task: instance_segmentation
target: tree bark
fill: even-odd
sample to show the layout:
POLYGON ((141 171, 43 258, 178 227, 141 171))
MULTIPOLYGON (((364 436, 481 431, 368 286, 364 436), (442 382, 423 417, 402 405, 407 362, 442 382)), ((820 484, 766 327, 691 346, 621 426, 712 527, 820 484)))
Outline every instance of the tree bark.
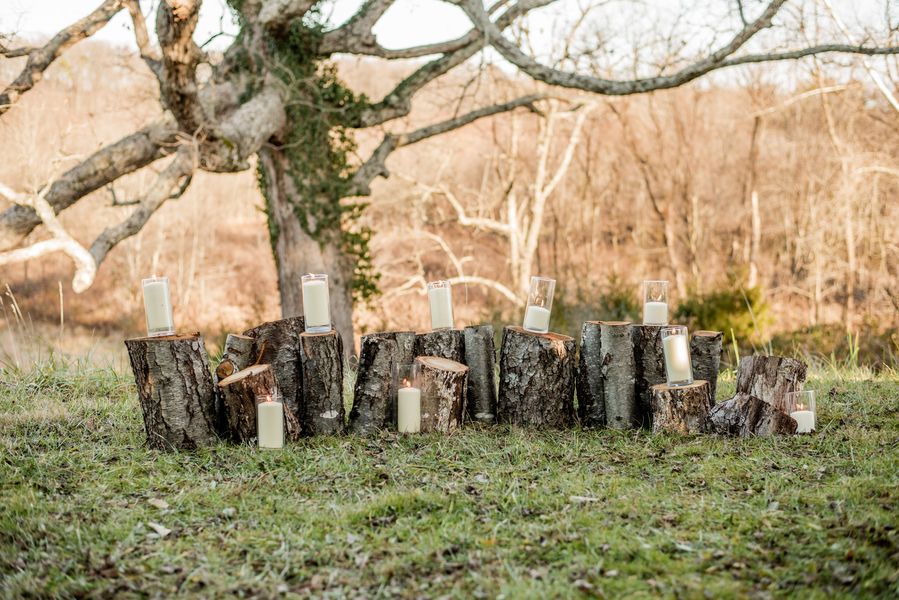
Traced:
POLYGON ((723 338, 722 332, 712 331, 696 331, 691 338, 691 357, 693 374, 695 379, 701 379, 709 382, 712 404, 715 404, 717 388, 717 381, 719 372, 723 338))
POLYGON ((666 384, 659 384, 652 387, 653 433, 670 432, 683 434, 704 433, 709 430, 709 413, 713 405, 711 399, 709 382, 702 380, 695 380, 692 384, 673 387, 666 384))
POLYGON ((736 395, 745 394, 753 396, 770 404, 775 408, 788 414, 789 408, 786 404, 786 394, 792 392, 801 390, 806 378, 807 370, 806 364, 796 359, 782 357, 757 355, 741 358, 737 372, 736 395))
POLYGON ((208 358, 201 334, 190 334, 125 340, 143 414, 148 447, 162 450, 191 450, 199 447, 210 446, 216 443, 213 385, 208 358))
MULTIPOLYGON (((239 371, 225 378, 218 384, 222 397, 226 423, 224 437, 238 443, 251 442, 257 438, 257 405, 261 396, 268 396, 277 401, 283 401, 274 374, 269 364, 256 364, 239 371)), ((300 422, 285 406, 285 439, 296 441, 300 435, 300 422)))
POLYGON ((440 357, 428 356, 418 356, 414 362, 420 366, 421 394, 421 433, 436 432, 448 434, 461 428, 465 407, 465 399, 469 368, 459 362, 440 357))
POLYGON ((358 367, 354 391, 354 400, 350 415, 350 429, 353 434, 369 435, 383 429, 395 426, 396 416, 396 393, 391 370, 392 366, 400 364, 412 364, 414 359, 415 332, 386 332, 362 335, 358 367))
POLYGON ((301 333, 303 394, 301 425, 304 435, 341 435, 345 430, 345 411, 343 397, 343 344, 339 332, 333 331, 319 334, 301 333))
POLYGON ((467 326, 463 333, 465 363, 469 369, 466 403, 468 419, 475 422, 488 423, 494 423, 496 419, 496 366, 494 336, 494 329, 492 325, 467 326))
POLYGON ((576 383, 578 414, 582 427, 600 427, 606 425, 606 409, 603 394, 603 385, 600 325, 600 321, 585 321, 582 329, 576 383))
POLYGON ((254 363, 270 364, 284 403, 287 408, 298 420, 302 418, 301 408, 303 399, 300 335, 304 332, 304 317, 293 317, 265 323, 245 331, 243 335, 251 337, 255 340, 252 351, 254 363))
POLYGON ((602 389, 607 423, 610 428, 623 429, 639 426, 637 419, 637 405, 635 395, 635 363, 632 336, 629 322, 601 322, 600 330, 601 342, 601 357, 600 362, 603 381, 602 389))
POLYGON ((569 426, 573 418, 573 404, 575 372, 575 342, 573 338, 555 333, 540 334, 529 332, 518 326, 505 326, 500 355, 500 383, 497 410, 498 422, 524 426, 561 428, 569 426))
POLYGON ((249 366, 252 362, 254 339, 248 336, 228 333, 221 359, 213 372, 216 424, 216 431, 222 437, 227 437, 227 416, 224 406, 222 392, 218 385, 222 380, 249 366))
POLYGON ((464 364, 464 338, 463 331, 458 329, 441 329, 422 333, 416 334, 415 347, 415 356, 435 356, 444 358, 464 364))
POLYGON ((638 324, 632 324, 631 329, 633 341, 635 368, 635 387, 636 409, 635 422, 642 427, 651 427, 652 423, 651 399, 652 391, 652 386, 667 382, 663 350, 660 333, 662 326, 638 324))
POLYGON ((785 412, 777 409, 771 404, 748 394, 738 393, 736 396, 713 407, 710 413, 710 428, 712 432, 724 435, 731 435, 743 437, 760 436, 765 436, 777 434, 794 434, 797 428, 797 422, 785 412))

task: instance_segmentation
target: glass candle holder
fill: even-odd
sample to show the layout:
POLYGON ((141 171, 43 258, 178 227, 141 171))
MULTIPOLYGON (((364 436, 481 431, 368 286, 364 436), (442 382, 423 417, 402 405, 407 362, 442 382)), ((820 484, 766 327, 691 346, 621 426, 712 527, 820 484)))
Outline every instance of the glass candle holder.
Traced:
POLYGON ((664 280, 645 280, 643 283, 643 295, 644 299, 643 308, 643 324, 648 325, 668 325, 668 281, 664 280))
POLYGON ((283 448, 284 444, 284 407, 279 398, 269 394, 256 394, 257 420, 257 441, 260 448, 276 449, 283 448))
POLYGON ((786 405, 789 411, 790 416, 798 422, 796 433, 810 433, 816 429, 816 406, 815 393, 812 389, 807 391, 790 392, 786 394, 786 405))
POLYGON ((173 313, 170 295, 169 281, 167 277, 153 277, 142 280, 146 322, 148 336, 153 337, 171 335, 175 333, 173 318, 173 313))
POLYGON ((328 278, 327 274, 308 274, 302 276, 302 289, 305 331, 309 333, 326 333, 332 330, 331 322, 328 278))
POLYGON ((555 279, 533 276, 530 281, 530 287, 523 325, 523 329, 537 333, 547 333, 549 329, 550 318, 555 284, 555 279))
POLYGON ((419 365, 413 364, 398 364, 392 366, 393 380, 393 386, 396 391, 396 401, 397 429, 399 433, 418 433, 421 429, 421 390, 419 365))
POLYGON ((662 342, 665 362, 667 383, 670 386, 682 386, 692 384, 693 380, 689 340, 687 326, 667 326, 662 328, 660 333, 662 342))
POLYGON ((451 285, 449 281, 441 280, 427 283, 431 322, 431 327, 433 330, 450 328, 454 328, 454 323, 452 302, 451 285))

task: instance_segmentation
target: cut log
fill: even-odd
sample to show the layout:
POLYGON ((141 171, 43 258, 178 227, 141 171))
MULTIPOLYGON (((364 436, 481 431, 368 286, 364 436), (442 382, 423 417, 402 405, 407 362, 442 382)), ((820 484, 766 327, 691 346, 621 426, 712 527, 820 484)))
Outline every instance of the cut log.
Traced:
POLYGON ((626 322, 601 322, 601 357, 600 362, 603 381, 602 386, 607 425, 611 428, 626 429, 639 426, 638 408, 635 395, 635 361, 630 323, 626 322))
POLYGON ((656 325, 632 324, 631 329, 633 341, 635 368, 635 389, 636 409, 635 422, 643 427, 649 428, 652 424, 651 419, 652 415, 651 404, 652 386, 667 382, 663 350, 660 333, 663 326, 656 325))
POLYGON ((606 424, 606 410, 603 395, 603 386, 600 327, 600 321, 585 321, 582 326, 576 382, 578 413, 579 421, 583 427, 600 427, 606 424))
POLYGON ((415 343, 415 356, 436 356, 459 362, 464 364, 464 338, 463 331, 458 329, 442 329, 416 334, 415 343))
MULTIPOLYGON (((218 385, 221 392, 226 420, 225 434, 229 440, 240 443, 254 441, 257 437, 257 405, 261 397, 268 396, 275 400, 281 401, 282 397, 270 365, 266 364, 256 364, 239 371, 223 379, 218 385)), ((285 440, 297 440, 301 434, 299 420, 285 407, 285 440)))
POLYGON ((719 372, 723 338, 722 332, 701 330, 694 333, 691 339, 691 356, 693 375, 696 380, 701 379, 709 382, 712 404, 715 404, 717 388, 717 381, 719 372))
POLYGON ((529 427, 543 427, 558 428, 570 426, 573 419, 573 401, 575 382, 575 342, 573 338, 555 333, 540 334, 527 331, 517 326, 505 326, 500 355, 500 382, 497 409, 497 422, 529 427))
POLYGON ((670 432, 683 434, 702 433, 707 432, 709 428, 709 413, 713 405, 710 394, 710 384, 704 380, 695 380, 692 384, 673 387, 666 384, 659 384, 652 387, 653 433, 670 432))
POLYGON ((710 427, 712 432, 724 435, 731 435, 744 437, 757 436, 765 436, 777 434, 794 434, 797 428, 797 422, 786 413, 777 409, 771 404, 748 394, 737 394, 736 396, 713 407, 710 413, 710 427))
POLYGON ((252 364, 270 364, 285 405, 293 415, 300 419, 302 415, 300 409, 302 398, 302 378, 300 336, 304 331, 304 318, 300 316, 265 323, 245 331, 244 335, 254 338, 252 364))
POLYGON ((254 338, 248 336, 235 334, 228 334, 226 340, 222 356, 213 373, 215 397, 216 430, 221 437, 227 437, 228 427, 226 413, 224 409, 222 394, 218 383, 233 374, 249 366, 254 360, 253 352, 254 338))
POLYGON ((415 332, 386 332, 363 335, 361 339, 360 353, 354 392, 354 400, 350 415, 350 429, 353 434, 368 435, 396 425, 396 391, 393 381, 391 369, 393 365, 404 364, 412 364, 414 358, 415 332))
POLYGON ((304 435, 339 435, 345 431, 345 412, 343 394, 343 345, 341 336, 335 329, 329 332, 317 334, 301 333, 303 396, 301 407, 302 415, 300 421, 304 435))
POLYGON ((493 325, 467 326, 463 331, 465 364, 469 367, 466 404, 467 418, 473 422, 494 423, 496 418, 496 367, 494 333, 493 325))
POLYGON ((215 413, 213 384, 208 358, 201 335, 197 333, 171 336, 138 338, 125 341, 137 387, 149 447, 162 450, 190 450, 215 444, 218 438, 215 432, 215 413))
POLYGON ((806 364, 796 359, 782 357, 757 355, 741 358, 737 372, 736 394, 745 394, 753 396, 770 404, 779 410, 786 413, 790 410, 786 403, 786 394, 790 392, 801 391, 806 378, 807 370, 806 364))
POLYGON ((414 359, 420 368, 421 396, 421 433, 436 432, 447 434, 457 430, 462 426, 469 368, 459 362, 440 357, 421 356, 414 359))

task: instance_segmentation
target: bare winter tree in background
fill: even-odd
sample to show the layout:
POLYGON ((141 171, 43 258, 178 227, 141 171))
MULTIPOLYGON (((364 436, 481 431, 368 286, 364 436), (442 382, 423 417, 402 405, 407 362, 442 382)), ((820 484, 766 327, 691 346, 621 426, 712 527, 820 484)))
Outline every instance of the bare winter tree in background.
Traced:
MULTIPOLYGON (((465 0, 455 3, 471 19, 472 29, 457 39, 394 50, 381 45, 372 31, 394 0, 367 0, 347 22, 332 26, 322 15, 321 3, 305 0, 230 0, 240 24, 240 33, 222 56, 208 54, 193 41, 201 0, 162 0, 156 10, 154 44, 137 0, 106 0, 88 15, 58 33, 44 45, 33 47, 0 46, 0 57, 25 61, 18 76, 0 93, 0 116, 16 108, 16 102, 41 81, 44 71, 71 46, 95 33, 120 11, 128 10, 142 58, 157 80, 163 115, 156 121, 89 156, 32 193, 0 188, 0 193, 13 203, 0 218, 0 261, 24 260, 62 248, 79 263, 76 290, 89 286, 97 267, 117 244, 140 231, 161 205, 185 192, 196 170, 218 173, 246 170, 255 156, 277 268, 283 314, 301 312, 300 272, 327 272, 331 275, 334 316, 345 338, 350 339, 354 298, 364 298, 375 290, 366 230, 355 221, 364 206, 354 199, 368 195, 374 178, 388 175, 386 162, 392 151, 496 114, 526 107, 536 111, 546 98, 545 86, 535 85, 537 91, 482 106, 469 106, 448 119, 408 131, 399 131, 400 120, 411 112, 415 98, 425 87, 483 53, 487 46, 534 81, 601 95, 629 95, 676 87, 723 68, 837 53, 871 56, 899 53, 886 31, 880 40, 871 38, 808 43, 801 10, 790 12, 788 0, 763 2, 720 0, 726 19, 709 35, 707 48, 687 40, 655 65, 633 67, 645 58, 645 48, 625 67, 602 41, 601 30, 579 31, 591 8, 571 26, 564 51, 563 59, 544 64, 521 40, 522 21, 539 8, 552 15, 555 0, 499 1, 485 6, 481 0, 465 0), (163 165, 155 182, 124 221, 109 225, 88 248, 75 248, 53 217, 92 192, 159 161, 163 165), (419 60, 415 69, 382 98, 372 100, 347 88, 336 75, 331 62, 336 55, 370 56, 386 60, 419 60), (356 134, 365 130, 384 131, 371 154, 355 160, 356 134), (27 235, 43 222, 55 239, 37 243, 28 252, 20 248, 27 235)), ((513 221, 506 224, 522 231, 513 285, 519 291, 536 247, 532 232, 513 221)), ((553 178, 547 173, 543 187, 533 190, 534 208, 552 192, 553 178)))

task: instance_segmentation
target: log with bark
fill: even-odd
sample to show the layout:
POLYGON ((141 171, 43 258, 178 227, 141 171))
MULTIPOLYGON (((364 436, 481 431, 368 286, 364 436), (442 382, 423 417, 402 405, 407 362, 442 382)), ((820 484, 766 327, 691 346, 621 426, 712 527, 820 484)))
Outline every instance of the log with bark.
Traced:
POLYGON ((130 339, 125 342, 136 383, 149 447, 164 450, 189 450, 215 444, 218 439, 215 430, 215 412, 212 376, 209 367, 209 361, 201 335, 196 333, 179 335, 130 339))
POLYGON ((343 399, 343 345, 341 336, 335 329, 329 332, 317 334, 301 333, 303 397, 301 405, 301 424, 304 435, 339 435, 345 431, 345 411, 343 399))
POLYGON ((364 335, 361 339, 360 353, 354 390, 354 399, 349 421, 350 431, 356 434, 368 435, 390 427, 395 427, 396 415, 395 416, 396 392, 391 371, 392 365, 413 364, 416 335, 414 332, 384 332, 364 335))
MULTIPOLYGON (((225 438, 240 443, 254 441, 257 437, 257 403, 268 397, 274 400, 282 400, 273 371, 269 364, 256 364, 239 371, 223 379, 218 385, 221 392, 226 423, 225 428, 225 438)), ((285 440, 296 440, 301 434, 299 420, 284 406, 285 440)))
POLYGON ((248 336, 236 334, 228 334, 226 340, 222 357, 213 372, 215 399, 216 429, 220 436, 227 437, 227 420, 224 408, 222 394, 218 383, 233 374, 249 366, 254 361, 253 352, 254 339, 248 336))
POLYGON ((787 413, 791 410, 786 403, 786 393, 802 390, 806 378, 807 370, 806 364, 796 359, 773 356, 756 355, 742 358, 737 371, 736 394, 744 394, 753 396, 770 404, 780 411, 787 413))
POLYGON ((416 334, 415 343, 415 356, 436 356, 459 362, 464 364, 464 338, 463 331, 458 329, 440 329, 416 334))
POLYGON ((797 422, 786 413, 776 408, 771 404, 751 395, 739 392, 736 396, 713 407, 710 413, 710 428, 712 432, 724 435, 732 435, 744 437, 757 436, 765 436, 777 434, 794 434, 797 428, 797 422))
POLYGON ((635 389, 636 409, 635 422, 644 427, 651 427, 651 404, 652 386, 667 382, 663 351, 660 333, 663 326, 639 324, 632 324, 631 329, 633 341, 635 368, 635 389))
POLYGON ((527 331, 517 326, 505 326, 503 334, 500 356, 500 381, 497 408, 497 422, 523 426, 544 427, 568 427, 573 419, 573 401, 575 382, 575 342, 573 338, 555 333, 540 334, 527 331))
POLYGON ((285 405, 298 419, 302 418, 300 407, 303 399, 300 336, 304 331, 304 320, 302 316, 283 319, 265 323, 245 331, 243 335, 254 338, 252 364, 266 363, 270 365, 285 405))
POLYGON ((421 432, 426 433, 431 432, 450 433, 461 428, 465 409, 465 402, 469 368, 461 363, 441 357, 421 356, 414 359, 420 370, 421 396, 421 432))
POLYGON ((582 327, 576 382, 578 413, 579 421, 583 427, 600 427, 606 424, 606 412, 603 394, 603 379, 602 375, 600 321, 585 321, 582 327))
POLYGON ((493 325, 467 326, 463 332, 465 365, 469 367, 466 403, 467 418, 471 421, 485 423, 494 423, 496 418, 496 364, 493 325))
POLYGON ((692 335, 690 347, 693 375, 695 379, 701 379, 709 382, 711 398, 714 406, 717 389, 717 382, 720 366, 723 338, 723 332, 699 330, 692 335))
POLYGON ((617 429, 626 429, 640 425, 639 416, 635 393, 635 361, 630 322, 600 322, 600 363, 603 381, 602 388, 602 401, 605 408, 606 422, 609 427, 617 429))
POLYGON ((695 380, 692 384, 681 386, 670 386, 666 384, 659 384, 652 387, 652 413, 653 433, 666 432, 671 432, 683 434, 704 433, 709 430, 709 413, 713 405, 711 398, 711 386, 706 380, 695 380))

